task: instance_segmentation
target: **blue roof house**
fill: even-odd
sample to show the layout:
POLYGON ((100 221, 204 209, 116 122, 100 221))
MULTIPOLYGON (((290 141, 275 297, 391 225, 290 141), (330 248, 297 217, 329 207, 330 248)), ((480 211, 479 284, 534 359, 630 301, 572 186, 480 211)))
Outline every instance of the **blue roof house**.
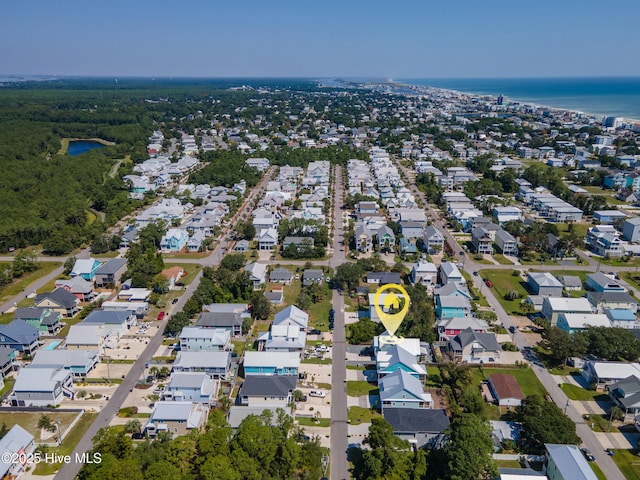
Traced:
POLYGON ((70 271, 70 276, 73 277, 80 276, 86 280, 92 282, 94 279, 97 271, 100 267, 102 263, 97 260, 92 258, 86 259, 77 259, 71 272, 70 271))
POLYGON ((0 347, 8 347, 30 355, 39 345, 39 329, 22 320, 14 320, 10 323, 5 325, 0 325, 0 347))
POLYGON ((160 248, 162 251, 175 252, 182 250, 186 245, 189 239, 189 233, 185 230, 174 228, 170 228, 162 238, 160 244, 160 248))

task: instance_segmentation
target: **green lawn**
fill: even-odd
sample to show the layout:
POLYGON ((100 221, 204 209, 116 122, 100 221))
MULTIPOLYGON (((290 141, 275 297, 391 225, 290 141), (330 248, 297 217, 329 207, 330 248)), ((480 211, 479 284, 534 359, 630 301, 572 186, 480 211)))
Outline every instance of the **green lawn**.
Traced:
POLYGON ((168 262, 174 259, 199 259, 207 257, 212 252, 195 252, 191 253, 187 252, 182 252, 178 253, 166 253, 162 254, 163 259, 168 262))
POLYGON ((629 269, 634 269, 640 266, 640 259, 636 258, 631 259, 627 261, 625 260, 614 258, 604 259, 606 258, 596 257, 594 255, 594 259, 604 265, 620 267, 629 267, 629 269))
POLYGON ((628 480, 640 480, 640 457, 630 450, 622 450, 616 449, 613 457, 612 458, 618 467, 627 479, 628 480))
POLYGON ((369 383, 365 381, 347 381, 347 395, 355 397, 369 395, 374 395, 379 393, 378 387, 369 383))
POLYGON ((606 476, 599 466, 594 462, 590 462, 590 465, 596 476, 599 480, 607 480, 606 476))
MULTIPOLYGON (((528 297, 529 293, 524 286, 525 282, 521 276, 512 276, 512 270, 492 270, 488 269, 478 272, 484 278, 488 278, 493 284, 493 291, 497 299, 508 314, 522 314, 521 302, 528 297), (514 300, 505 300, 504 295, 513 290, 517 291, 522 297, 514 300)), ((485 286, 484 288, 489 288, 485 286)))
POLYGON ((499 468, 508 468, 517 469, 522 468, 519 461, 517 460, 495 460, 496 466, 499 468))
POLYGON ((513 262, 508 259, 502 254, 494 254, 493 257, 499 264, 504 265, 513 265, 513 262))
POLYGON ((296 417, 297 422, 301 426, 316 427, 330 427, 331 419, 329 418, 320 418, 316 421, 315 419, 307 417, 296 417))
MULTIPOLYGON (((60 447, 50 448, 49 453, 55 453, 59 455, 70 455, 73 450, 82 437, 94 420, 98 413, 84 413, 80 419, 69 433, 60 447)), ((60 466, 60 464, 41 462, 36 467, 34 473, 36 475, 50 475, 57 471, 60 466)))
POLYGON ((494 373, 501 373, 510 374, 514 376, 518 382, 525 396, 536 394, 544 397, 547 392, 536 376, 531 368, 490 368, 486 367, 481 370, 480 368, 472 368, 471 371, 474 379, 474 383, 478 383, 487 380, 488 376, 494 373))
POLYGON ((488 307, 489 304, 484 295, 475 287, 472 279, 471 274, 466 271, 462 271, 463 276, 467 281, 467 285, 470 292, 473 298, 478 298, 477 302, 479 306, 488 307))
POLYGON ((608 399, 607 395, 603 394, 602 392, 598 392, 594 390, 586 390, 578 386, 571 384, 563 383, 560 387, 569 399, 579 401, 600 401, 608 399))
POLYGON ((192 264, 180 263, 178 262, 174 263, 170 261, 166 261, 165 268, 170 268, 176 266, 180 266, 184 271, 187 274, 180 279, 183 284, 188 285, 193 281, 195 277, 202 267, 200 264, 192 264))
MULTIPOLYGON (((585 237, 588 230, 592 225, 588 223, 573 223, 571 228, 581 237, 585 237)), ((558 228, 560 234, 565 234, 569 232, 569 223, 557 223, 556 225, 558 228)))
POLYGON ((4 387, 0 390, 0 398, 1 398, 13 389, 13 386, 16 380, 12 377, 7 377, 3 379, 4 383, 4 387))
POLYGON ((366 408, 356 406, 352 406, 348 408, 348 422, 352 425, 358 425, 364 423, 370 423, 373 418, 381 418, 381 414, 366 408))
POLYGON ((328 365, 332 363, 332 360, 329 358, 309 358, 307 359, 303 359, 302 358, 301 363, 311 364, 328 365))

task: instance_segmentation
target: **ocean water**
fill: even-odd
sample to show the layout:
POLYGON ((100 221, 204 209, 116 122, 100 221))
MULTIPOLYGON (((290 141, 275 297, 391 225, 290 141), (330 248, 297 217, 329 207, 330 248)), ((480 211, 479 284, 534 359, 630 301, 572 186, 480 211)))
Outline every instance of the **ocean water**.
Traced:
POLYGON ((502 95, 513 101, 531 102, 536 104, 609 116, 614 116, 640 120, 640 77, 596 77, 592 78, 544 78, 456 79, 405 79, 397 81, 409 84, 430 86, 477 94, 502 95))

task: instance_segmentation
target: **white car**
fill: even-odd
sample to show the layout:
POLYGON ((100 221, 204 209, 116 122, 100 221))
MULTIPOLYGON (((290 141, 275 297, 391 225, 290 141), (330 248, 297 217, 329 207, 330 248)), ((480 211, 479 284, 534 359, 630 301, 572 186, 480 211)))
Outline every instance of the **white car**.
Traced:
POLYGON ((326 397, 326 393, 324 391, 320 390, 312 390, 309 392, 309 396, 312 397, 324 398, 326 397))

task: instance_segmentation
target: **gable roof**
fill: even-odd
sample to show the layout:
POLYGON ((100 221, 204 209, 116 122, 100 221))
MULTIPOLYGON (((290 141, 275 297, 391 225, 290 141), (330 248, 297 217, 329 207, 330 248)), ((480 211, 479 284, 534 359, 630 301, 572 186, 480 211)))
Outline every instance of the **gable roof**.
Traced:
POLYGON ((39 329, 22 320, 18 319, 4 325, 0 325, 0 336, 5 336, 22 345, 29 345, 38 340, 39 338, 39 329))
MULTIPOLYGON (((28 447, 34 440, 33 436, 18 424, 15 424, 0 441, 0 452, 7 454, 14 454, 18 455, 26 452, 28 447)), ((0 478, 5 478, 5 476, 14 465, 14 463, 7 461, 0 458, 0 478)))
POLYGON ((91 257, 87 259, 77 259, 70 274, 72 276, 92 273, 96 267, 96 263, 101 263, 91 257))
POLYGON ((30 366, 20 369, 19 373, 14 385, 14 392, 52 392, 58 383, 62 383, 67 377, 71 375, 71 372, 58 366, 51 367, 41 366, 30 366))
POLYGON ((489 381, 491 382, 494 391, 500 399, 513 398, 523 400, 525 397, 516 379, 513 375, 501 373, 497 373, 489 375, 489 381))
POLYGON ((294 305, 290 305, 281 311, 276 314, 273 321, 273 325, 279 325, 287 322, 295 324, 302 328, 307 328, 309 316, 308 314, 299 308, 294 305))
POLYGON ((127 311, 114 311, 94 310, 80 323, 85 324, 97 324, 120 325, 125 324, 130 316, 131 318, 131 312, 127 311))
POLYGON ((540 287, 563 287, 562 283, 557 279, 549 272, 529 272, 529 279, 536 283, 540 287))
POLYGON ((114 258, 109 260, 99 267, 96 271, 96 275, 113 275, 127 264, 127 259, 123 258, 114 258))
POLYGON ((471 328, 467 328, 459 333, 451 342, 453 347, 460 350, 469 345, 475 343, 480 344, 486 351, 502 351, 494 333, 481 333, 473 331, 471 328))
POLYGON ((68 291, 63 288, 57 288, 51 292, 46 293, 37 295, 35 299, 35 303, 36 305, 47 299, 58 305, 63 308, 68 309, 73 308, 78 302, 78 298, 74 295, 68 291))
POLYGON ((290 281, 293 277, 293 273, 289 270, 283 267, 280 267, 273 270, 269 275, 270 281, 290 281))
POLYGON ((597 480, 597 477, 589 465, 587 461, 577 446, 573 445, 555 444, 545 444, 548 455, 552 459, 563 478, 569 478, 573 480, 597 480))
POLYGON ((402 392, 406 392, 415 399, 429 401, 431 400, 431 395, 424 392, 421 381, 418 378, 403 370, 397 370, 379 380, 380 390, 380 397, 383 402, 386 399, 392 398, 402 392))

